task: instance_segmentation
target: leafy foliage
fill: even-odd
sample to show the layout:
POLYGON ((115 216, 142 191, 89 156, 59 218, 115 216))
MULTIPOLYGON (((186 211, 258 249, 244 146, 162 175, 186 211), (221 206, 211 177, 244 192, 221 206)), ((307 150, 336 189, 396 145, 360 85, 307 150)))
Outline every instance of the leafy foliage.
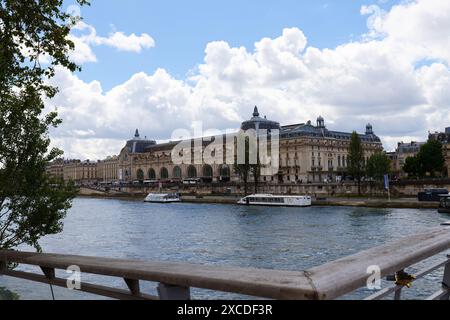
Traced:
POLYGON ((423 177, 429 174, 433 177, 438 173, 443 173, 444 169, 445 161, 444 153, 442 144, 439 141, 431 140, 422 146, 417 156, 407 158, 403 167, 403 171, 411 177, 423 177))
MULTIPOLYGON (((0 0, 0 90, 2 94, 9 91, 15 87, 19 90, 31 85, 37 92, 43 93, 50 97, 54 96, 56 89, 44 83, 43 78, 51 78, 55 73, 55 66, 63 66, 74 72, 78 67, 68 58, 70 51, 74 49, 74 43, 67 38, 71 29, 78 19, 61 10, 63 0, 0 0), (48 64, 42 67, 41 63, 44 58, 48 60, 48 64)), ((80 5, 87 4, 88 0, 76 0, 80 5)))
POLYGON ((417 156, 423 172, 428 173, 433 177, 438 173, 442 173, 444 168, 445 161, 443 149, 441 142, 433 140, 429 140, 426 144, 422 146, 418 155, 417 156))
POLYGON ((261 177, 261 169, 262 167, 260 162, 258 158, 258 162, 255 164, 251 165, 251 173, 253 177, 254 183, 254 193, 257 194, 258 192, 258 188, 261 177))
POLYGON ((233 169, 234 167, 234 173, 238 175, 243 182, 244 184, 244 192, 246 196, 248 193, 248 184, 249 178, 252 172, 252 166, 250 163, 250 145, 249 138, 245 136, 245 157, 243 162, 239 161, 238 156, 239 156, 237 150, 238 146, 236 143, 236 146, 234 164, 233 169))
POLYGON ((414 157, 409 157, 405 160, 405 164, 403 166, 403 171, 408 174, 409 177, 420 177, 424 176, 424 171, 422 167, 418 157, 416 156, 414 157))
POLYGON ((382 181, 385 175, 390 173, 391 169, 391 162, 387 155, 383 152, 378 152, 370 157, 366 165, 366 172, 367 176, 376 180, 377 181, 382 181))
MULTIPOLYGON (((75 187, 52 179, 46 172, 46 166, 63 153, 58 149, 50 149, 49 128, 58 126, 61 122, 54 111, 44 115, 44 97, 53 98, 58 89, 48 85, 46 80, 54 76, 56 66, 64 67, 72 71, 80 69, 68 58, 75 45, 67 38, 71 29, 79 18, 71 16, 61 10, 63 0, 0 0, 0 249, 10 249, 26 243, 40 251, 39 239, 48 234, 55 234, 62 230, 62 220, 71 205, 71 201, 76 194, 75 187)), ((87 0, 77 0, 80 5, 88 4, 87 0)))
POLYGON ((361 140, 359 136, 356 132, 353 132, 351 138, 348 157, 348 171, 349 175, 353 176, 356 181, 357 181, 358 185, 358 193, 361 194, 361 182, 363 177, 365 173, 365 169, 364 152, 361 140))

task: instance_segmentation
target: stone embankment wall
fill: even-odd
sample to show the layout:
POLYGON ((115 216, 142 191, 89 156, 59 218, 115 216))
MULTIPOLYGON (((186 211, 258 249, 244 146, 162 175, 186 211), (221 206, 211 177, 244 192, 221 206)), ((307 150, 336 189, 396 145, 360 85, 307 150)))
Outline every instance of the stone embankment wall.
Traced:
MULTIPOLYGON (((353 184, 289 184, 275 185, 261 184, 258 188, 258 193, 277 194, 304 194, 318 197, 341 196, 350 196, 358 194, 358 187, 353 184)), ((152 192, 179 192, 183 194, 212 195, 240 195, 244 193, 244 186, 236 184, 221 185, 219 184, 206 184, 202 185, 167 186, 162 189, 146 187, 142 188, 136 187, 126 187, 121 189, 122 192, 133 194, 146 194, 152 192)), ((362 193, 374 196, 381 196, 385 194, 385 191, 378 187, 367 185, 362 185, 362 193)), ((248 193, 255 193, 254 185, 249 184, 248 189, 248 193)))
MULTIPOLYGON (((133 195, 138 196, 145 195, 152 192, 178 192, 187 195, 242 195, 245 187, 241 184, 233 184, 211 184, 189 185, 170 185, 164 186, 161 190, 157 187, 144 187, 136 186, 110 190, 106 192, 94 189, 82 188, 80 195, 103 196, 120 196, 133 195)), ((310 195, 314 197, 350 197, 358 195, 358 188, 356 184, 352 183, 338 184, 282 184, 278 185, 272 184, 260 184, 258 188, 258 193, 277 194, 294 194, 310 195)), ((427 181, 415 181, 411 182, 394 183, 391 187, 391 195, 394 197, 417 197, 418 193, 423 191, 428 188, 442 188, 450 190, 450 181, 437 182, 427 181)), ((371 197, 383 197, 387 196, 387 192, 382 186, 372 183, 364 183, 361 187, 361 191, 363 195, 371 197)), ((249 183, 248 188, 248 193, 254 193, 254 185, 249 183)))

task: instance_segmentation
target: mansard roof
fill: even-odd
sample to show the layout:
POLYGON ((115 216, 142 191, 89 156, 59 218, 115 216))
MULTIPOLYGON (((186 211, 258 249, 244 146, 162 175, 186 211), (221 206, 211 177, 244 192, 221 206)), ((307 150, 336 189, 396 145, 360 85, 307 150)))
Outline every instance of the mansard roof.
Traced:
POLYGON ((166 151, 170 151, 182 141, 172 142, 174 141, 172 141, 167 143, 162 143, 149 146, 145 149, 145 152, 151 152, 166 151))
MULTIPOLYGON (((310 137, 327 138, 331 138, 343 140, 351 140, 352 133, 335 131, 331 131, 325 128, 320 128, 312 125, 310 121, 305 124, 299 124, 284 126, 281 129, 281 138, 285 139, 299 137, 310 137)), ((381 141, 379 137, 374 134, 359 134, 362 141, 367 142, 375 142, 380 143, 381 141)))
POLYGON ((264 130, 279 130, 281 125, 277 122, 269 120, 265 117, 264 118, 260 117, 260 115, 257 107, 255 106, 253 114, 253 117, 249 120, 242 123, 241 128, 243 130, 257 129, 264 130))
POLYGON ((136 129, 136 132, 133 139, 127 141, 127 143, 125 147, 128 152, 131 153, 144 153, 147 148, 151 146, 156 145, 156 141, 153 140, 143 139, 140 136, 138 129, 136 129))

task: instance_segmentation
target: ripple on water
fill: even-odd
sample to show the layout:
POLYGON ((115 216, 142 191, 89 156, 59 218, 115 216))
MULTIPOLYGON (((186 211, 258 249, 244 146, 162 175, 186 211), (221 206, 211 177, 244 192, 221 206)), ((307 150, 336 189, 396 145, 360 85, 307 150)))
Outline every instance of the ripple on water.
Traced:
MULTIPOLYGON (((304 270, 384 243, 438 225, 442 222, 449 220, 449 216, 437 214, 435 210, 389 209, 378 209, 338 207, 286 208, 246 207, 225 205, 193 204, 158 205, 116 200, 76 199, 64 223, 64 233, 47 237, 42 242, 43 248, 47 252, 146 260, 168 261, 288 270, 304 270)), ((49 298, 48 287, 13 279, 0 278, 0 286, 6 286, 26 299, 49 298)), ((417 284, 406 296, 410 298, 418 298, 429 292, 430 282, 438 282, 443 273, 436 272, 417 284)), ((193 290, 195 298, 237 298, 232 295, 201 290, 193 290)), ((57 296, 68 299, 90 299, 99 297, 59 290, 57 296)), ((361 298, 371 293, 361 289, 346 298, 361 298)), ((103 279, 103 284, 122 286, 122 281, 103 279)), ((144 289, 154 290, 154 284, 145 284, 144 289)), ((88 276, 89 280, 99 280, 94 276, 88 276)))

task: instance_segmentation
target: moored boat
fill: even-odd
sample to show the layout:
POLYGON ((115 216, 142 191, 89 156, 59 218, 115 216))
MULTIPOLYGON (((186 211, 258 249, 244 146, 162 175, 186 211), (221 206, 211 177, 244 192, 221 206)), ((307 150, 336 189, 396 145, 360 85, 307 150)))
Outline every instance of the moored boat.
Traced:
POLYGON ((450 213, 450 194, 446 194, 448 195, 440 195, 440 203, 438 211, 440 213, 450 213))
POLYGON ((312 200, 310 196, 288 196, 265 194, 254 194, 256 195, 251 195, 243 198, 238 201, 238 204, 242 205, 263 206, 293 207, 308 207, 312 205, 312 200))
POLYGON ((180 196, 176 193, 172 194, 157 194, 151 193, 145 198, 144 202, 153 203, 175 203, 180 202, 182 201, 180 196))

